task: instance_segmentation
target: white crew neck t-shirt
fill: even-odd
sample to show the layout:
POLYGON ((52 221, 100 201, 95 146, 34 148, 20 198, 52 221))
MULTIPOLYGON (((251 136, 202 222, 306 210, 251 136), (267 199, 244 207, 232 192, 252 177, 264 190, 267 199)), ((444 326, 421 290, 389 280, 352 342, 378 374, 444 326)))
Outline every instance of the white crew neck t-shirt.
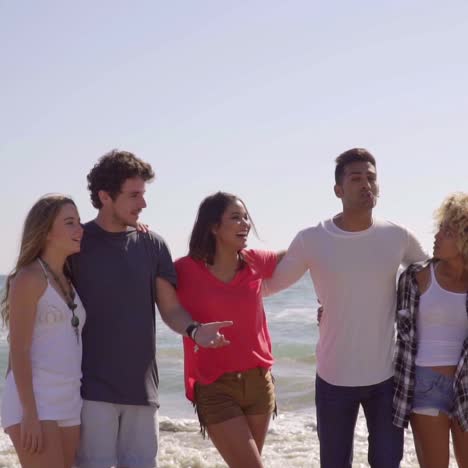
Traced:
POLYGON ((264 282, 264 293, 268 295, 290 286, 309 270, 318 298, 324 309, 319 328, 319 339, 316 350, 317 374, 329 384, 342 386, 363 386, 376 384, 393 376, 392 367, 396 297, 396 278, 399 267, 427 259, 427 255, 413 234, 403 227, 384 220, 375 220, 370 228, 357 232, 344 231, 337 227, 333 220, 329 219, 313 227, 300 231, 292 242, 285 256, 278 265, 272 278, 264 282))

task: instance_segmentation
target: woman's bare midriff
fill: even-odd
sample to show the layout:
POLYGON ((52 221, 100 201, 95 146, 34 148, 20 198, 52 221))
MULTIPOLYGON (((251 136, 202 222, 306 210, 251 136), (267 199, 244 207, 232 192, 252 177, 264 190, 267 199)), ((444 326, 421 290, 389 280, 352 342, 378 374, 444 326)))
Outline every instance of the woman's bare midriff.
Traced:
POLYGON ((430 370, 431 369, 436 372, 448 377, 454 377, 457 366, 452 365, 448 365, 446 366, 430 366, 430 370))

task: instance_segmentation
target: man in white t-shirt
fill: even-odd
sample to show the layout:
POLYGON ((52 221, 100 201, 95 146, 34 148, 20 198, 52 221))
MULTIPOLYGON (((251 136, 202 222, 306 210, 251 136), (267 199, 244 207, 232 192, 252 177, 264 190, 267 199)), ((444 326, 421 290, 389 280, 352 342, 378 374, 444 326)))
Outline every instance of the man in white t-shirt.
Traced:
POLYGON ((342 201, 343 211, 334 217, 298 233, 271 279, 265 283, 266 294, 270 294, 290 286, 309 270, 318 298, 324 309, 319 328, 320 334, 317 346, 316 405, 321 464, 323 468, 347 468, 352 466, 354 430, 360 404, 363 408, 369 432, 369 464, 375 468, 395 468, 399 466, 403 453, 403 432, 392 424, 394 319, 396 295, 396 277, 399 267, 426 259, 426 254, 412 233, 405 228, 389 222, 373 218, 372 212, 379 195, 375 158, 365 149, 356 148, 345 152, 336 159, 334 194, 342 201))

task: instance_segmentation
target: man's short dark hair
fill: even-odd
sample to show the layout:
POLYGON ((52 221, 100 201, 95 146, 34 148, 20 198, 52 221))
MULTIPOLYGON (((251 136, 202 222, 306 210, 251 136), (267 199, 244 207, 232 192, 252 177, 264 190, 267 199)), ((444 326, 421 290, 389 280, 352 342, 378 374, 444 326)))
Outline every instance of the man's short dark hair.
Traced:
POLYGON ((120 192, 123 184, 128 178, 141 177, 145 182, 150 181, 154 178, 154 173, 150 164, 145 162, 138 158, 131 152, 114 149, 101 157, 89 173, 87 177, 91 200, 94 207, 98 209, 103 207, 98 195, 100 190, 108 192, 113 201, 120 192))
POLYGON ((335 184, 341 184, 345 171, 345 167, 350 164, 356 162, 367 162, 372 164, 376 169, 376 162, 374 156, 367 150, 363 148, 353 148, 342 153, 336 158, 335 179, 335 184))

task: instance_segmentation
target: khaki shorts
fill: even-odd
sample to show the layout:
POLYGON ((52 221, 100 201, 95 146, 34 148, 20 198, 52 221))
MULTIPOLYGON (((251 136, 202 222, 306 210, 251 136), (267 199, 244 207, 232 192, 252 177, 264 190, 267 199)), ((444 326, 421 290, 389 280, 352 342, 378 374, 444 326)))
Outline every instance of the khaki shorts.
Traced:
POLYGON ((96 401, 84 400, 81 416, 81 438, 75 466, 79 468, 108 468, 116 466, 123 466, 127 468, 154 468, 158 466, 157 461, 159 435, 158 412, 156 406, 123 405, 96 401))
POLYGON ((195 404, 203 435, 207 426, 220 423, 239 416, 249 415, 276 414, 276 403, 273 377, 269 369, 261 368, 256 368, 245 371, 226 373, 213 383, 204 385, 197 382, 195 386, 195 404))

